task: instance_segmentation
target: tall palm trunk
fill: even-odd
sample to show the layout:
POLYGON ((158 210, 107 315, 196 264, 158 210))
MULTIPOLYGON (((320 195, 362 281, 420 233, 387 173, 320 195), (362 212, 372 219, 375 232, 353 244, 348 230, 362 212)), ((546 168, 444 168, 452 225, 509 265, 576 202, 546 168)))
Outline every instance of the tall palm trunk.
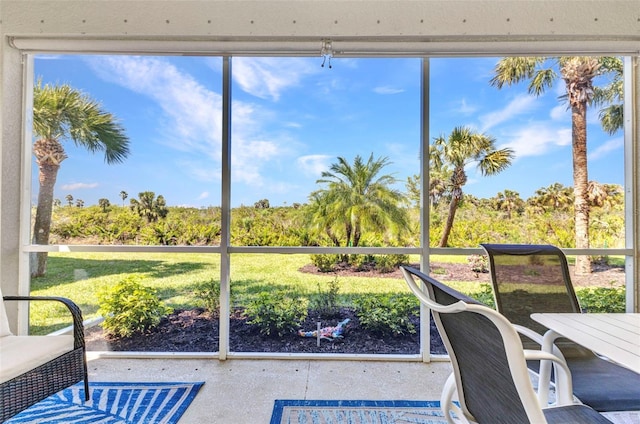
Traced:
POLYGON ((455 215, 459 201, 460 197, 453 195, 449 207, 449 211, 447 219, 440 242, 439 243, 439 247, 446 247, 448 243, 448 239, 452 228, 455 217, 455 215))
MULTIPOLYGON (((34 244, 41 245, 47 245, 49 241, 54 190, 60 163, 67 157, 60 143, 52 139, 42 139, 35 142, 33 151, 39 168, 39 191, 33 233, 34 244)), ((47 262, 47 252, 39 252, 32 259, 30 265, 31 276, 36 277, 45 275, 47 262)))
MULTIPOLYGON (((587 163, 586 102, 581 102, 572 106, 573 171, 574 187, 575 231, 576 248, 581 249, 585 249, 589 248, 589 215, 590 209, 588 199, 588 176, 587 163)), ((575 273, 583 275, 591 273, 591 264, 590 257, 586 255, 580 255, 576 257, 575 273)))
MULTIPOLYGON (((575 57, 566 61, 561 70, 566 86, 568 99, 571 106, 572 114, 573 172, 574 183, 575 235, 576 249, 589 249, 589 210, 588 187, 587 152, 587 126, 586 115, 588 102, 593 96, 593 79, 597 74, 600 65, 597 59, 592 57, 575 57)), ((591 266, 590 257, 586 255, 579 255, 576 259, 575 273, 582 275, 591 273, 591 266)))

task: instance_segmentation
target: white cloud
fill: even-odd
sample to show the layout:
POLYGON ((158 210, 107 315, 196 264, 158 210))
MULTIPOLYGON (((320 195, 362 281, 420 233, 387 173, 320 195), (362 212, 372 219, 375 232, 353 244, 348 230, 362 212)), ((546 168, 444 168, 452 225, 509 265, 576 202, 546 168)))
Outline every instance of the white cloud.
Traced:
POLYGON ((240 86, 242 90, 257 97, 277 101, 284 90, 289 87, 298 85, 304 76, 318 72, 317 67, 311 67, 308 61, 300 58, 259 58, 239 57, 234 59, 233 68, 233 78, 240 86))
POLYGON ((240 139, 235 141, 232 151, 232 161, 233 165, 232 170, 233 179, 237 181, 258 187, 263 186, 264 180, 260 172, 261 166, 280 155, 280 150, 276 143, 266 140, 257 140, 249 141, 245 139, 240 139))
POLYGON ((506 105, 503 109, 480 116, 480 122, 481 132, 484 132, 493 127, 504 122, 508 121, 514 117, 522 114, 531 112, 534 108, 536 104, 536 99, 532 96, 526 95, 522 95, 517 97, 506 105))
POLYGON ((90 189, 98 187, 98 183, 70 183, 72 184, 68 184, 62 185, 62 189, 65 190, 73 190, 86 189, 90 189))
POLYGON ((510 137, 511 141, 507 142, 506 146, 512 148, 515 153, 516 159, 528 156, 539 156, 546 153, 555 147, 571 145, 571 128, 552 128, 546 123, 540 122, 529 126, 519 128, 517 132, 510 137))
POLYGON ((375 93, 384 95, 393 94, 397 94, 401 93, 405 91, 404 89, 396 88, 388 86, 382 86, 378 87, 375 87, 373 90, 375 93))
POLYGON ((162 110, 167 119, 158 119, 162 126, 163 142, 175 149, 186 151, 196 151, 210 157, 219 157, 221 125, 221 96, 203 86, 190 75, 183 72, 168 61, 160 58, 127 56, 105 56, 97 58, 90 58, 88 61, 97 74, 103 79, 122 86, 153 99, 162 110))
POLYGON ((210 197, 210 193, 206 191, 204 192, 203 192, 198 196, 198 200, 201 200, 206 199, 210 197))
POLYGON ((320 177, 323 171, 329 170, 330 165, 329 161, 333 158, 328 155, 308 155, 297 158, 296 163, 297 167, 306 175, 320 177))
POLYGON ((552 120, 557 121, 562 121, 566 122, 571 119, 571 111, 567 109, 567 104, 561 104, 552 108, 549 116, 552 120))
POLYGON ((601 145, 588 154, 588 160, 596 160, 609 154, 611 152, 623 148, 624 142, 623 137, 619 137, 610 140, 601 145))
POLYGON ((477 111, 477 107, 468 104, 466 99, 463 98, 460 102, 460 106, 456 108, 456 112, 465 115, 470 115, 476 112, 477 111))
MULTIPOLYGON (((92 67, 101 78, 151 98, 162 110, 165 116, 158 118, 162 139, 158 141, 172 149, 196 154, 196 158, 180 159, 182 170, 198 180, 211 181, 220 177, 221 121, 221 96, 198 82, 190 75, 182 71, 166 59, 153 57, 114 56, 88 59, 92 67)), ((232 152, 235 181, 256 185, 262 185, 260 170, 264 164, 280 154, 284 149, 263 134, 262 121, 269 121, 256 116, 270 114, 269 110, 257 110, 254 105, 234 100, 234 145, 232 152)), ((250 82, 258 87, 265 86, 272 95, 279 95, 279 90, 297 80, 293 71, 299 66, 287 66, 285 61, 279 60, 277 70, 272 59, 260 59, 238 58, 234 63, 234 76, 246 79, 248 73, 243 74, 242 69, 250 69, 249 74, 260 78, 250 82)))

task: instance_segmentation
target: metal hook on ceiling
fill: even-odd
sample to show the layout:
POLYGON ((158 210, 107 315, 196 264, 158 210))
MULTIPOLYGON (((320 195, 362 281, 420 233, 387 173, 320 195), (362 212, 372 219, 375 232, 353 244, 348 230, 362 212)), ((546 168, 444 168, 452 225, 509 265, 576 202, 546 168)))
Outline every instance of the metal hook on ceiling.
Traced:
POLYGON ((333 56, 332 40, 323 40, 321 49, 320 54, 323 58, 322 62, 321 67, 325 67, 325 63, 328 63, 328 68, 331 69, 332 67, 331 63, 331 59, 333 56))

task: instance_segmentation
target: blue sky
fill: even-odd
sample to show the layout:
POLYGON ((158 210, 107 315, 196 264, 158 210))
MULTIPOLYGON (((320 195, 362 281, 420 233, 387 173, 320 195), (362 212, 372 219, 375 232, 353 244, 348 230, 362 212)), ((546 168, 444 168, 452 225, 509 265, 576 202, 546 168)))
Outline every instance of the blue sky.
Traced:
MULTIPOLYGON (((315 181, 340 155, 352 163, 354 156, 388 157, 391 163, 385 170, 400 180, 396 188, 405 191, 404 181, 419 170, 421 60, 417 59, 332 59, 330 69, 320 56, 311 58, 233 58, 232 63, 232 206, 251 205, 261 199, 268 198, 272 206, 306 202, 309 194, 320 187, 315 181)), ((68 157, 61 165, 54 195, 64 203, 68 194, 90 206, 102 198, 121 205, 120 191, 126 191, 131 199, 144 190, 162 194, 170 206, 220 206, 221 96, 222 59, 213 57, 120 56, 39 56, 35 59, 35 76, 45 83, 66 83, 88 94, 119 119, 130 139, 131 154, 122 164, 106 165, 101 154, 91 154, 65 140, 64 144, 68 157)), ((566 105, 558 101, 565 84, 558 79, 554 87, 538 99, 527 94, 525 84, 497 89, 488 85, 498 58, 436 59, 430 60, 430 136, 448 135, 454 127, 464 125, 494 137, 498 147, 511 147, 517 154, 512 166, 497 176, 483 177, 473 167, 468 169, 469 180, 462 190, 479 197, 491 197, 506 189, 517 191, 525 200, 539 189, 557 182, 572 187, 571 142, 571 117, 566 105)), ((623 184, 623 133, 610 136, 601 130, 595 107, 590 109, 588 121, 589 179, 604 183, 623 184)), ((34 170, 33 200, 37 197, 37 177, 34 170)))

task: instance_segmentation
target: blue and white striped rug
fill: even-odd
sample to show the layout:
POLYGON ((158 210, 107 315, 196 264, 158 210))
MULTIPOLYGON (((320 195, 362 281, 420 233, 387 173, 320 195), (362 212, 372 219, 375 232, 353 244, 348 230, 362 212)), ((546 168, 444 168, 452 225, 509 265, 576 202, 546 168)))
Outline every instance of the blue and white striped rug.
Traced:
POLYGON ((438 401, 419 401, 397 400, 376 401, 368 400, 276 400, 274 406, 270 424, 334 423, 357 424, 446 424, 446 420, 442 412, 438 401))
POLYGON ((84 384, 79 383, 51 396, 8 420, 4 424, 70 424, 74 423, 115 424, 175 424, 187 409, 203 384, 202 382, 190 383, 146 383, 90 382, 91 399, 84 403, 84 384))

